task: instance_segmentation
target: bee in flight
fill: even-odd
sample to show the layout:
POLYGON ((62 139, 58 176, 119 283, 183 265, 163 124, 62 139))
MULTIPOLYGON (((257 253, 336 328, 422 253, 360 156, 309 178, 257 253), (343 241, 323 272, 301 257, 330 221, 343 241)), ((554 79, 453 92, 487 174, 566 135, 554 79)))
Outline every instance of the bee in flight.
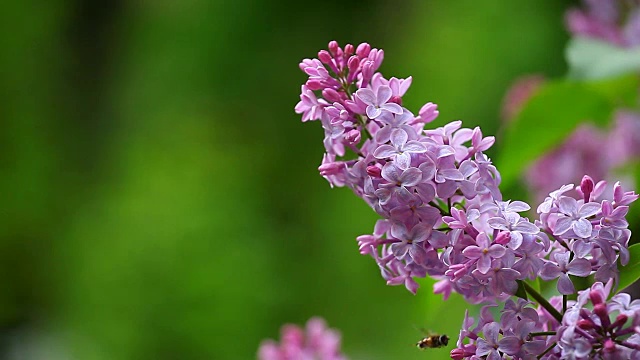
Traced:
POLYGON ((433 348, 439 348, 448 345, 449 337, 446 335, 441 335, 433 334, 435 335, 430 335, 424 338, 417 342, 416 346, 420 349, 433 348))

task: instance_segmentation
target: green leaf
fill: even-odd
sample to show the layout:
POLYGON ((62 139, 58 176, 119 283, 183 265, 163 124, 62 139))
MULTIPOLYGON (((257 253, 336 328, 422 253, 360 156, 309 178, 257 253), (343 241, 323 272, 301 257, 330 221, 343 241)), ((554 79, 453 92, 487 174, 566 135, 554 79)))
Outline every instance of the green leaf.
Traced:
POLYGON ((507 129, 504 136, 499 159, 496 163, 502 177, 503 186, 509 187, 526 166, 559 143, 580 123, 586 120, 591 120, 598 124, 606 124, 612 113, 613 107, 609 99, 600 92, 583 83, 556 81, 544 85, 529 101, 507 129))
POLYGON ((567 46, 565 54, 569 69, 568 77, 574 79, 602 79, 620 76, 624 74, 640 72, 640 47, 631 48, 631 49, 614 46, 598 40, 583 38, 573 38, 567 46))
POLYGON ((615 110, 622 107, 634 107, 637 102, 637 90, 640 85, 640 79, 636 74, 603 81, 552 81, 542 86, 528 101, 518 115, 510 124, 503 135, 500 156, 495 162, 502 176, 502 183, 505 188, 512 186, 518 175, 532 162, 559 144, 581 123, 589 121, 599 126, 604 126, 608 124, 615 110))
POLYGON ((636 244, 629 247, 630 259, 629 263, 625 266, 621 268, 620 273, 620 278, 618 286, 618 293, 622 290, 632 284, 640 278, 640 244, 636 244))

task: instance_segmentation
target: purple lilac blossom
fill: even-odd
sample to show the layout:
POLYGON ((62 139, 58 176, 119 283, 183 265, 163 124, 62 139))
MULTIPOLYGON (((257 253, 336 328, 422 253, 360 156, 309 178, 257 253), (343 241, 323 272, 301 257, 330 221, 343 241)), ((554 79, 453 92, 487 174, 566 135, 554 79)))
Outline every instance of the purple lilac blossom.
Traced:
POLYGON ((588 289, 579 292, 578 299, 568 308, 563 317, 562 323, 557 330, 559 342, 552 352, 561 358, 573 358, 577 360, 588 359, 640 359, 640 301, 631 302, 628 294, 620 293, 607 301, 612 287, 612 280, 605 284, 597 282, 588 289))
POLYGON ((640 45, 640 14, 637 1, 633 0, 629 1, 615 0, 582 0, 583 8, 571 8, 566 15, 566 22, 568 30, 575 36, 589 37, 622 47, 632 47, 640 45))
POLYGON ((281 336, 280 343, 270 339, 262 342, 259 348, 257 356, 258 360, 344 360, 348 359, 340 352, 340 334, 336 331, 327 327, 323 319, 315 317, 310 319, 307 323, 304 329, 292 324, 284 325, 281 330, 281 336))
POLYGON ((533 221, 519 214, 532 208, 524 202, 504 200, 499 189, 500 173, 484 153, 495 141, 492 136, 484 137, 480 129, 462 128, 462 121, 454 121, 434 129, 423 128, 438 115, 436 104, 428 103, 420 110, 418 118, 400 104, 412 81, 392 78, 387 81, 378 71, 384 52, 365 43, 358 46, 347 45, 344 50, 331 41, 328 51, 320 51, 317 59, 301 61, 300 67, 309 77, 295 112, 302 114, 303 121, 320 120, 325 130, 325 154, 319 170, 332 186, 349 187, 385 220, 377 224, 373 234, 358 237, 359 253, 373 257, 388 285, 403 285, 414 294, 418 288, 417 278, 431 276, 439 281, 433 290, 446 296, 453 291, 461 294, 471 303, 493 303, 505 300, 516 292, 518 280, 534 279, 544 273, 546 278, 559 278, 558 286, 563 294, 574 288, 568 275, 618 278, 617 260, 628 261, 627 247, 630 234, 625 218, 629 204, 639 197, 633 192, 625 192, 618 183, 606 193, 606 182, 595 183, 589 177, 582 187, 565 186, 554 192, 538 207, 539 218, 533 221), (575 257, 567 262, 561 254, 570 250, 575 257), (354 132, 362 136, 348 135, 354 132))
MULTIPOLYGON (((610 281, 605 284, 597 282, 588 289, 580 291, 576 301, 568 301, 568 307, 560 323, 542 307, 534 309, 531 302, 521 299, 507 300, 498 318, 494 318, 489 306, 483 306, 478 324, 466 314, 455 349, 451 350, 451 358, 455 360, 500 359, 540 359, 545 360, 568 359, 583 360, 592 359, 597 360, 640 359, 640 300, 631 301, 629 294, 619 293, 607 301, 614 282, 610 281)), ((558 310, 562 309, 562 301, 560 297, 552 297, 549 304, 558 310)))

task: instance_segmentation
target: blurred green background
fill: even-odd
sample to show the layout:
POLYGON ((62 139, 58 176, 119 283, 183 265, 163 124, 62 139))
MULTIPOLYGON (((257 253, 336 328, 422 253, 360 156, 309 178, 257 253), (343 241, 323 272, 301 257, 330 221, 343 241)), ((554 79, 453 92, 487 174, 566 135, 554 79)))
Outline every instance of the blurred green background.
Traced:
POLYGON ((466 305, 456 296, 446 302, 432 295, 427 280, 416 297, 401 287, 386 287, 373 260, 358 254, 355 236, 371 232, 377 216, 347 189, 331 189, 317 173, 323 150, 320 124, 302 124, 293 109, 306 76, 298 69, 299 60, 313 56, 332 39, 356 44, 363 41, 385 50, 384 76, 415 77, 404 104, 416 112, 427 100, 439 103, 441 115, 435 125, 462 118, 468 127, 481 125, 485 134, 497 133, 501 98, 516 77, 534 72, 557 78, 564 74, 563 48, 568 37, 563 26, 563 12, 571 2, 528 0, 452 1, 329 1, 318 3, 291 1, 124 0, 105 2, 52 0, 47 2, 29 0, 4 3, 0 12, 0 257, 0 356, 7 359, 252 359, 262 338, 278 338, 281 323, 303 323, 316 314, 343 333, 344 351, 353 359, 447 359, 450 348, 420 352, 414 346, 422 327, 449 334, 455 341, 466 305))

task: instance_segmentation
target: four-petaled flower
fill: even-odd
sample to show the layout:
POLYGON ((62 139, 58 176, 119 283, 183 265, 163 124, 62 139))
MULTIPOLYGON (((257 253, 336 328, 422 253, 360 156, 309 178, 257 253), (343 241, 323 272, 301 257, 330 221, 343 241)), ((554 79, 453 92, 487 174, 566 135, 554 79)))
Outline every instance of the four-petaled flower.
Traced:
POLYGON ((592 224, 587 218, 597 214, 601 208, 600 204, 593 202, 580 205, 576 199, 564 196, 558 200, 558 205, 560 213, 554 231, 554 235, 561 235, 572 229, 578 237, 585 238, 590 237, 592 232, 592 224))
POLYGON ((470 259, 477 259, 477 267, 481 274, 486 274, 491 267, 491 263, 492 259, 500 258, 504 255, 506 251, 505 247, 499 244, 491 244, 490 238, 483 232, 476 237, 476 242, 477 246, 472 245, 467 247, 462 251, 463 255, 470 259))
POLYGON ((391 133, 390 137, 391 145, 385 144, 379 146, 374 153, 374 157, 378 159, 383 159, 392 157, 399 168, 406 169, 410 166, 411 160, 411 153, 423 153, 427 151, 426 147, 423 143, 413 140, 408 141, 408 135, 403 129, 394 129, 391 133))
POLYGON ((393 95, 391 87, 384 85, 378 87, 376 94, 371 89, 365 88, 359 89, 355 94, 363 103, 367 105, 366 112, 367 116, 371 119, 375 119, 382 115, 384 110, 395 114, 399 114, 403 111, 401 106, 395 103, 390 103, 389 101, 393 95))

